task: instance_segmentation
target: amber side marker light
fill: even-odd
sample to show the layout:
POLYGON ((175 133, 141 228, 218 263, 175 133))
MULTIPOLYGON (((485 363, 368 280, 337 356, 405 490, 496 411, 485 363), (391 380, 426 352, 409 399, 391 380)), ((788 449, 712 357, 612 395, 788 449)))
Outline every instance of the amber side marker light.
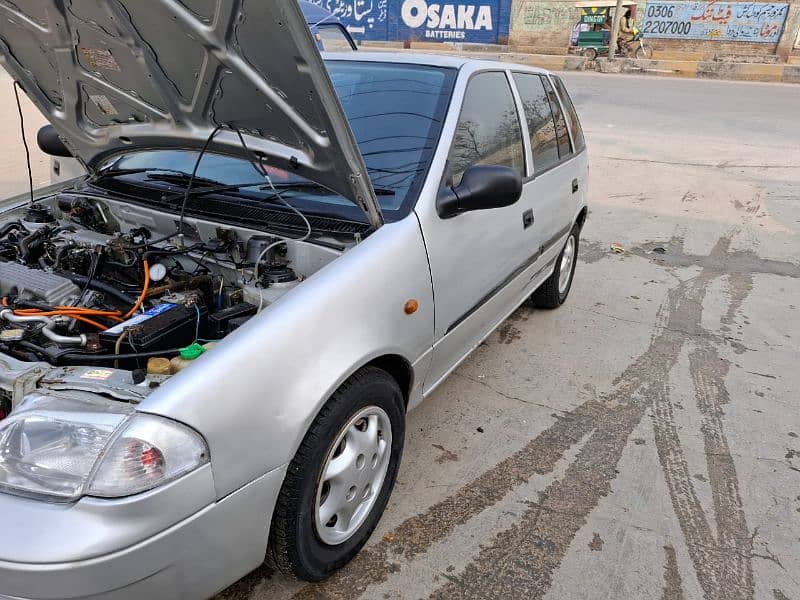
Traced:
POLYGON ((412 315, 418 311, 419 307, 419 303, 416 299, 412 299, 405 302, 404 310, 407 315, 412 315))

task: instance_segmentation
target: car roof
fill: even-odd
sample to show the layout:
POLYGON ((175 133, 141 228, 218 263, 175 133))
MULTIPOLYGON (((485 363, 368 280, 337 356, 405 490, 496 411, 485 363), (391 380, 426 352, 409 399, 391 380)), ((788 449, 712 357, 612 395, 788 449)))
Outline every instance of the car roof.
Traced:
POLYGON ((328 60, 359 62, 375 62, 405 64, 411 64, 458 69, 475 67, 477 69, 519 69, 528 72, 547 74, 546 69, 516 63, 469 58, 445 54, 394 52, 383 51, 373 52, 362 52, 355 53, 324 53, 323 57, 328 60))

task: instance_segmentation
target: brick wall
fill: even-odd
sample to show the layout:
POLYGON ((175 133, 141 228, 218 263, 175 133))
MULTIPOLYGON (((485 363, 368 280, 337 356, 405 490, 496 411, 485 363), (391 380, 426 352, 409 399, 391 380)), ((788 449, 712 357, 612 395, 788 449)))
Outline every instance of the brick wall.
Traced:
MULTIPOLYGON (((533 52, 539 49, 548 53, 565 52, 568 47, 572 30, 580 18, 580 10, 574 7, 575 0, 513 0, 511 11, 509 44, 533 52)), ((648 38, 650 42, 656 50, 684 51, 700 54, 710 59, 719 54, 762 55, 800 55, 800 0, 775 0, 779 2, 788 2, 790 6, 783 35, 779 43, 755 43, 728 41, 690 40, 648 38)), ((641 22, 647 0, 642 0, 637 11, 637 22, 641 22)))
POLYGON ((516 46, 559 47, 567 48, 572 29, 580 18, 580 10, 574 7, 575 0, 514 0, 511 11, 510 34, 510 44, 516 46))
POLYGON ((657 39, 649 39, 649 43, 657 50, 671 50, 698 53, 703 53, 707 58, 712 59, 714 55, 723 54, 762 55, 775 55, 777 44, 752 43, 725 41, 689 40, 657 39))

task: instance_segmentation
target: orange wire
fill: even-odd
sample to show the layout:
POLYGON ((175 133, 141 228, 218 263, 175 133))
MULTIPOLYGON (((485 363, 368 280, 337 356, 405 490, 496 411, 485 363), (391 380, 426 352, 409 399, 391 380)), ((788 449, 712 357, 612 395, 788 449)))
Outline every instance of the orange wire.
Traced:
MULTIPOLYGON (((103 325, 87 317, 106 317, 116 322, 123 322, 120 311, 104 311, 86 308, 60 306, 51 311, 44 311, 37 309, 27 309, 15 310, 13 314, 18 314, 22 316, 66 316, 89 324, 103 330, 108 329, 103 325)), ((144 302, 147 296, 149 290, 150 274, 148 260, 143 260, 144 274, 144 282, 143 289, 136 303, 128 313, 124 315, 124 319, 127 319, 134 315, 144 302)), ((3 306, 8 306, 7 298, 3 296, 2 301, 3 306)))
POLYGON ((120 312, 116 311, 106 311, 85 309, 64 307, 60 307, 48 311, 37 309, 22 309, 14 311, 16 314, 27 315, 52 316, 54 315, 67 313, 74 314, 80 314, 92 316, 99 316, 116 317, 120 315, 120 312))
POLYGON ((74 314, 92 317, 117 317, 119 313, 92 312, 77 310, 73 310, 59 309, 61 310, 45 311, 41 311, 37 312, 24 310, 20 311, 15 311, 15 314, 18 314, 22 316, 51 316, 70 315, 74 314))
POLYGON ((142 292, 137 302, 134 307, 123 317, 127 319, 134 315, 136 312, 142 305, 147 296, 149 290, 150 274, 148 261, 144 259, 143 263, 144 271, 144 284, 142 292))
POLYGON ((73 319, 84 322, 101 330, 101 331, 105 331, 108 327, 95 321, 81 316, 75 315, 66 315, 73 319))

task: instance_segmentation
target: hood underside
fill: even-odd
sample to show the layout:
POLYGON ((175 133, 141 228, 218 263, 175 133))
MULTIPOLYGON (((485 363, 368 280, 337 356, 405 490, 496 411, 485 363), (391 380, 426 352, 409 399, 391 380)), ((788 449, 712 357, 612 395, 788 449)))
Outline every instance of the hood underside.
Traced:
POLYGON ((294 0, 0 0, 0 61, 52 123, 73 154, 92 170, 99 162, 115 154, 138 149, 175 148, 200 149, 216 127, 223 127, 209 147, 214 152, 245 156, 236 129, 244 135, 248 146, 270 165, 296 173, 325 186, 358 204, 377 228, 383 221, 363 160, 303 14, 294 0))

